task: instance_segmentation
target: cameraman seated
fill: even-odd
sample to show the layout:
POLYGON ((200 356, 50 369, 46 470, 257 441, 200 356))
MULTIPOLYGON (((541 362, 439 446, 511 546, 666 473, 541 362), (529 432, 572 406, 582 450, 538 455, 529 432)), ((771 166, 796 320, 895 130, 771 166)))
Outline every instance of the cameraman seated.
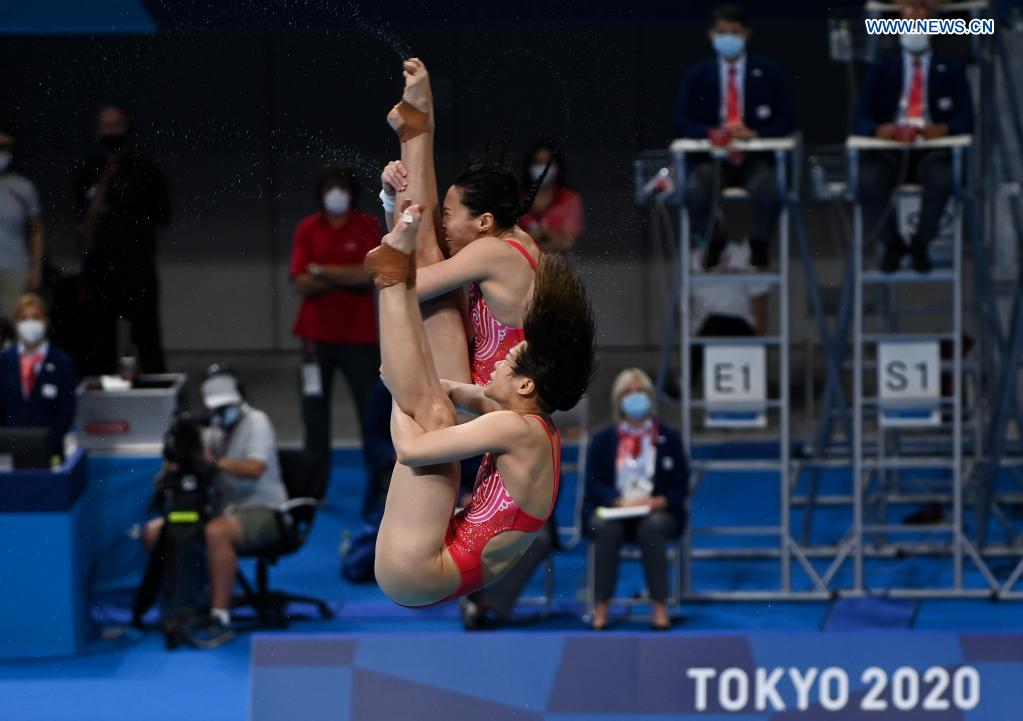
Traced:
MULTIPOLYGON (((201 390, 204 402, 213 417, 211 427, 204 432, 204 451, 217 472, 217 489, 220 495, 221 513, 209 521, 204 529, 211 589, 209 624, 190 633, 192 644, 204 648, 215 648, 233 638, 230 610, 239 554, 253 553, 280 543, 276 507, 288 500, 277 458, 275 431, 267 415, 244 402, 237 378, 230 370, 215 364, 209 368, 201 390)), ((143 534, 143 542, 150 551, 157 542, 163 523, 163 518, 149 521, 143 534)))

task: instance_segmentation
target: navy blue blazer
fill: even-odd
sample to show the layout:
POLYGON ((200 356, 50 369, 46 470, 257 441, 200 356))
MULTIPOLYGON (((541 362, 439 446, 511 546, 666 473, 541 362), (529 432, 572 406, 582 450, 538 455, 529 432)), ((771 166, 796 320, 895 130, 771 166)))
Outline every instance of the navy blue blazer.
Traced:
MULTIPOLYGON (((675 518, 677 535, 681 535, 685 527, 685 504, 688 491, 688 467, 680 434, 670 427, 660 425, 657 442, 653 496, 664 496, 667 500, 667 511, 675 518)), ((587 453, 587 475, 583 508, 583 527, 586 534, 590 535, 589 519, 598 506, 610 506, 619 495, 616 485, 616 464, 618 449, 618 436, 616 426, 610 426, 596 433, 593 437, 587 453)))
MULTIPOLYGON (((791 135, 795 129, 795 117, 793 95, 780 65, 765 58, 747 55, 743 86, 743 122, 762 137, 777 137, 791 135)), ((689 68, 684 75, 674 110, 672 129, 675 138, 707 139, 709 129, 721 126, 721 95, 719 61, 716 57, 689 68)))
POLYGON ((20 373, 20 360, 17 345, 0 352, 0 425, 17 427, 49 427, 51 431, 51 453, 63 456, 63 438, 73 422, 76 403, 75 391, 76 375, 72 358, 51 343, 29 397, 25 399, 22 395, 20 373))
MULTIPOLYGON (((973 132, 974 118, 972 97, 963 65, 935 51, 931 56, 927 76, 927 108, 931 122, 947 125, 951 135, 966 134, 973 132)), ((854 132, 859 135, 873 136, 879 124, 896 122, 904 85, 903 58, 900 52, 885 56, 872 64, 865 75, 854 115, 854 132)))

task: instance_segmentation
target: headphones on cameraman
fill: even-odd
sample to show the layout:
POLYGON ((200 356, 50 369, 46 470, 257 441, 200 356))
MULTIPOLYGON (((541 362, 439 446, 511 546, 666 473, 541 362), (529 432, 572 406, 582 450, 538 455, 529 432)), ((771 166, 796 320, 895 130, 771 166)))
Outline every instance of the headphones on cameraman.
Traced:
POLYGON ((215 362, 205 368, 203 376, 202 383, 204 383, 212 378, 219 376, 225 376, 231 378, 234 382, 240 396, 245 400, 247 395, 245 385, 241 378, 231 365, 215 362))

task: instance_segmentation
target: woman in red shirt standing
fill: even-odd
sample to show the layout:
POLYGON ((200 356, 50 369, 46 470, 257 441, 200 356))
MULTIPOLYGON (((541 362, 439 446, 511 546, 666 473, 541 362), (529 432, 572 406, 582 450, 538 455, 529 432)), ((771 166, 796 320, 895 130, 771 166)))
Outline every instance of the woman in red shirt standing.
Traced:
POLYGON ((304 361, 301 387, 306 449, 316 457, 320 473, 325 481, 330 468, 331 420, 330 406, 335 370, 341 369, 354 400, 361 428, 369 392, 379 373, 380 357, 372 285, 363 264, 366 253, 378 244, 381 232, 377 218, 358 210, 359 186, 352 173, 344 167, 324 168, 316 181, 315 196, 321 210, 299 221, 294 236, 289 278, 303 299, 292 332, 304 342, 304 361))
POLYGON ((532 206, 519 220, 518 224, 534 239, 544 251, 570 252, 584 229, 583 205, 581 196, 567 186, 564 156, 556 144, 546 140, 539 140, 532 144, 524 157, 521 181, 524 196, 528 197, 549 162, 550 167, 539 188, 532 206))

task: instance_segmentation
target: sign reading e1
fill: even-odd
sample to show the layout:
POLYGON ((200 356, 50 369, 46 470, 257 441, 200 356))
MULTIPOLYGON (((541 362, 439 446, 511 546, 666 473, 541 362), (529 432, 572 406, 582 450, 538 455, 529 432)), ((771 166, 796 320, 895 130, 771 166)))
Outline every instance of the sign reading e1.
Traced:
POLYGON ((707 407, 705 421, 706 427, 763 427, 767 426, 766 409, 766 350, 764 346, 741 345, 732 346, 712 345, 704 348, 704 398, 707 407))

